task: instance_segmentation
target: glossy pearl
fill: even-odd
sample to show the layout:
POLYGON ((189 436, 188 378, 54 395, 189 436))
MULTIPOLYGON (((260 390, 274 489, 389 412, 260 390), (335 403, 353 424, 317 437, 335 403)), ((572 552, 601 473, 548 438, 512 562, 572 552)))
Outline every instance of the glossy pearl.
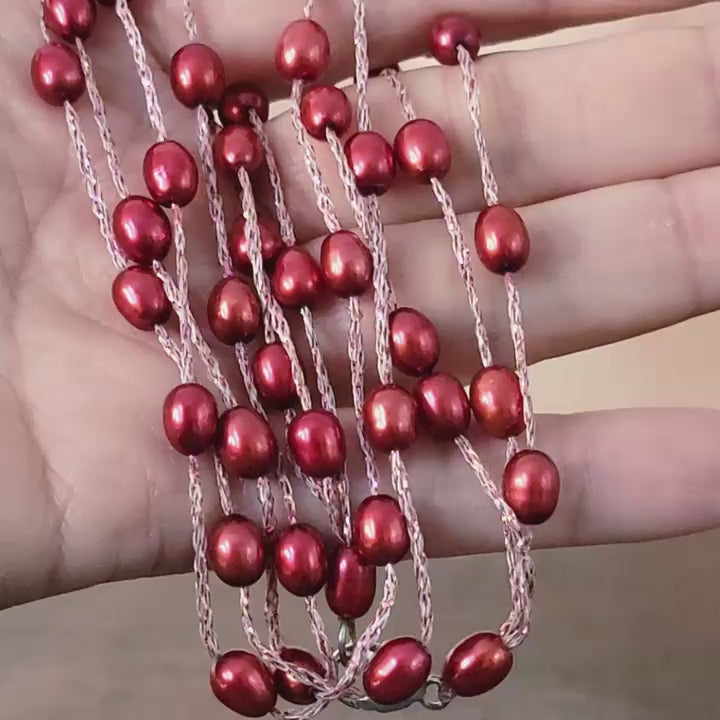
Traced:
POLYGON ((444 373, 435 373, 418 381, 414 389, 414 397, 417 407, 420 424, 437 440, 449 441, 465 433, 470 423, 471 415, 469 400, 462 384, 454 376, 444 373))
POLYGON ((327 236, 322 243, 320 261, 323 277, 327 285, 336 295, 345 298, 361 295, 368 289, 372 281, 373 269, 372 254, 356 234, 349 231, 338 231, 327 236))
POLYGON ((433 323, 424 315, 418 311, 411 308, 400 308, 391 313, 389 322, 390 332, 390 349, 393 363, 398 370, 410 376, 419 377, 427 374, 432 371, 438 361, 440 353, 440 342, 438 333, 433 323))
POLYGON ((221 656, 214 665, 210 677, 211 689, 218 700, 231 710, 243 716, 254 718, 263 717, 272 711, 277 701, 277 690, 272 673, 255 655, 244 651, 231 651, 221 656))
POLYGON ((560 489, 559 470, 553 461, 544 453, 534 450, 526 450, 518 453, 508 462, 503 475, 503 494, 506 501, 516 514, 521 523, 528 525, 540 525, 551 517, 558 504, 560 489))
POLYGON ((292 407, 297 399, 297 393, 292 373, 292 364, 288 354, 280 342, 274 342, 265 345, 258 350, 253 359, 251 368, 254 381, 261 399, 275 409, 282 410, 292 407))
POLYGON ((112 219, 113 231, 119 246, 130 260, 141 265, 150 265, 156 260, 161 260, 166 257, 171 246, 172 234, 170 222, 160 206, 156 202, 141 196, 130 196, 120 201, 114 210, 112 219))
POLYGON ((220 116, 225 125, 251 125, 250 110, 254 110, 262 122, 266 122, 269 117, 269 101, 264 92, 254 83, 246 82, 229 85, 223 92, 219 108, 220 116))
POLYGON ((274 561, 278 579, 282 586, 292 594, 301 597, 309 597, 318 593, 325 585, 328 569, 326 552, 322 537, 315 529, 307 525, 295 524, 282 531, 275 542, 274 551, 274 561))
POLYGON ((363 410, 363 423, 366 436, 369 442, 375 449, 387 452, 408 449, 416 439, 417 431, 417 409, 413 398, 406 390, 396 385, 392 384, 378 387, 370 393, 366 400, 363 410))
POLYGON ((347 451, 344 431, 337 417, 326 410, 309 410, 297 414, 288 426, 287 441, 294 458, 303 473, 311 477, 320 479, 341 473, 345 465, 347 451))
POLYGON ((359 193, 363 196, 381 196, 389 190, 393 183, 396 173, 395 159, 393 149, 381 135, 375 132, 358 132, 347 140, 344 147, 344 151, 350 167, 354 175, 359 193))
POLYGON ((254 131, 249 127, 237 125, 229 125, 222 130, 215 137, 213 143, 213 149, 215 161, 218 167, 228 173, 235 174, 242 168, 249 172, 253 172, 260 168, 264 160, 264 153, 261 142, 254 131))
POLYGON ((314 81, 327 69, 330 61, 330 42, 325 30, 317 23, 308 19, 302 19, 293 22, 285 29, 280 38, 275 51, 275 61, 276 67, 281 76, 289 81, 297 80, 314 81))
POLYGON ((334 85, 320 85, 308 89, 303 95, 301 100, 300 111, 301 122, 309 134, 314 138, 320 140, 325 140, 327 128, 333 130, 339 138, 346 133, 352 123, 352 107, 344 91, 334 85))
MULTIPOLYGON (((249 239, 247 235, 247 222, 241 215, 234 224, 229 237, 229 252, 233 265, 238 272, 252 273, 252 265, 249 254, 250 246, 249 239)), ((278 224, 270 218, 258 217, 258 229, 260 237, 261 254, 265 265, 271 265, 276 259, 284 247, 280 234, 278 224)))
POLYGON ((380 705, 394 705, 408 700, 424 686, 430 674, 432 663, 431 655, 422 643, 412 638, 404 637, 387 642, 379 649, 363 674, 363 686, 369 698, 380 705))
POLYGON ((240 278, 230 276, 219 281, 212 290, 208 300, 208 322, 213 333, 223 344, 232 345, 251 342, 257 334, 262 324, 262 310, 256 294, 252 287, 240 278))
POLYGON ((201 105, 218 103, 222 96, 225 83, 225 73, 222 61, 218 54, 211 48, 201 43, 192 43, 180 48, 174 55, 171 61, 170 72, 170 80, 172 89, 178 101, 187 107, 194 108, 201 105))
POLYGON ((367 563, 377 566, 383 566, 400 562, 410 550, 410 540, 406 521, 399 504, 394 498, 384 495, 367 497, 358 507, 355 514, 353 524, 354 545, 360 555, 367 563))
POLYGON ((194 382, 175 387, 167 396, 163 406, 163 422, 166 435, 171 445, 180 453, 187 456, 197 456, 209 449, 215 437, 218 421, 218 410, 212 394, 204 387, 194 382))
POLYGON ((438 18, 430 29, 429 46, 431 53, 442 65, 458 65, 457 49, 461 46, 467 50, 471 57, 475 58, 479 52, 481 40, 480 34, 476 23, 466 16, 450 14, 438 18))
POLYGON ((86 40, 90 35, 96 23, 97 8, 94 0, 43 0, 43 18, 49 30, 66 41, 73 42, 77 39, 86 40))
POLYGON ((320 267, 313 257, 305 250, 295 247, 291 247, 284 250, 277 259, 271 281, 274 296, 282 306, 288 308, 311 307, 317 300, 323 287, 320 267))
POLYGON ((347 547, 341 547, 333 556, 330 561, 328 579, 326 589, 326 598, 330 610, 342 619, 351 620, 363 617, 372 607, 376 593, 377 575, 376 567, 366 562, 355 548, 347 547))
POLYGON ((461 697, 474 697, 489 691, 501 683, 509 673, 513 664, 513 655, 500 636, 493 633, 478 633, 467 638, 458 644, 447 656, 442 674, 443 683, 461 697))
POLYGON ((112 288, 112 296, 115 306, 124 318, 132 325, 139 330, 148 331, 168 321, 172 313, 172 306, 165 293, 162 283, 150 269, 134 266, 120 272, 113 283, 112 288))
POLYGON ((42 46, 34 53, 31 64, 31 78, 35 91, 42 100, 50 105, 58 107, 67 102, 73 103, 79 99, 85 91, 86 85, 80 61, 74 50, 60 43, 49 43, 42 46))
MULTIPOLYGON (((296 705, 310 705, 316 700, 316 691, 310 686, 303 684, 293 673, 276 670, 274 677, 280 696, 287 701, 296 705)), ((320 677, 325 677, 325 670, 323 666, 311 653, 299 648, 283 648, 280 652, 280 658, 302 669, 311 672, 320 677)))
POLYGON ((492 366, 480 370, 473 378, 470 387, 470 403, 476 419, 491 436, 502 439, 513 437, 521 434, 525 428, 523 399, 518 377, 511 369, 500 366, 492 366))
POLYGON ((423 119, 416 119, 405 124, 396 135, 394 146, 395 154, 398 165, 402 170, 416 180, 427 183, 433 178, 441 179, 449 172, 451 165, 451 148, 445 132, 434 122, 423 119))
POLYGON ((215 526, 209 536, 207 553, 209 565, 221 581, 233 587, 249 587, 260 579, 264 572, 266 563, 265 544, 263 534, 259 527, 250 520, 240 515, 229 515, 221 519, 215 526))
POLYGON ((514 209, 501 205, 495 205, 488 208, 478 216, 475 227, 475 244, 478 255, 484 266, 493 273, 502 274, 515 272, 521 269, 528 260, 530 249, 530 241, 528 231, 521 217, 514 209))
POLYGON ((152 197, 161 205, 168 207, 175 205, 183 207, 189 204, 197 194, 198 186, 198 168, 192 155, 181 145, 174 141, 162 141, 152 146, 145 155, 143 166, 143 173, 145 182, 152 197))
POLYGON ((249 407, 237 407, 228 410, 219 418, 216 443, 222 463, 231 475, 249 479, 255 479, 271 472, 277 466, 278 450, 277 442, 269 423, 258 413, 249 407))

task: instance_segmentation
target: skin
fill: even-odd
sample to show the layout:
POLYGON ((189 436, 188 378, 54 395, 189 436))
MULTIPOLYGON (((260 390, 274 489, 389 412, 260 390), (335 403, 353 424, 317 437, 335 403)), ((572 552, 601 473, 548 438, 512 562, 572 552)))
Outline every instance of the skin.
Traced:
MULTIPOLYGON (((150 335, 137 333, 118 316, 109 298, 113 272, 71 153, 61 111, 44 106, 36 99, 28 79, 29 58, 40 39, 34 6, 12 2, 3 10, 0 193, 0 408, 3 497, 0 508, 0 608, 118 579, 188 571, 191 561, 185 461, 168 448, 161 429, 160 403, 176 381, 175 370, 150 335)), ((489 57, 480 68, 488 141, 504 201, 520 208, 533 238, 532 259, 517 279, 523 296, 529 356, 533 362, 634 336, 720 308, 720 300, 718 79, 720 27, 684 29, 670 23, 665 29, 624 34, 567 47, 489 57)), ((537 533, 538 545, 628 542, 700 531, 720 524, 718 492, 720 412, 700 409, 637 410, 539 418, 539 443, 560 465, 564 490, 556 517, 537 533)), ((436 204, 426 189, 402 183, 382 202, 398 301, 427 311, 442 331, 443 366, 466 382, 479 366, 470 321, 436 204)), ((500 0, 473 2, 395 0, 369 16, 372 54, 381 65, 417 53, 429 20, 440 11, 464 10, 477 16, 488 40, 510 39, 553 28, 698 4, 676 0, 500 0)), ((408 456, 413 487, 431 555, 455 555, 497 550, 502 544, 498 521, 454 449, 421 441, 408 456)), ((197 5, 202 37, 223 55, 231 79, 255 79, 277 89, 269 50, 288 17, 283 2, 219 1, 197 5)), ((141 193, 140 160, 152 140, 124 36, 110 13, 103 9, 91 49, 130 188, 141 193)), ((410 73, 406 82, 419 114, 443 125, 452 141, 456 165, 447 181, 468 234, 480 205, 474 148, 457 69, 434 68, 410 73)), ((183 39, 179 3, 138 3, 139 21, 147 35, 168 127, 194 150, 192 115, 172 99, 163 69, 183 39)), ((299 238, 316 250, 324 229, 286 116, 270 124, 299 238)), ((186 213, 191 250, 193 303, 202 318, 203 301, 218 274, 206 209, 200 199, 186 213)), ((343 337, 345 307, 339 302, 318 311, 319 329, 349 431, 352 424, 343 337)), ((328 29, 336 50, 332 76, 350 74, 350 3, 320 3, 317 19, 328 29)), ((485 276, 479 290, 497 360, 511 362, 501 281, 485 276)), ((374 124, 391 138, 403 120, 387 83, 379 78, 370 87, 374 124)), ((502 447, 478 436, 476 446, 497 473, 502 447)), ((322 527, 321 511, 300 492, 300 515, 322 527)), ((238 487, 238 509, 256 516, 254 491, 238 487)), ((102 157, 84 101, 79 107, 96 161, 102 157)), ((206 471, 208 515, 217 513, 211 473, 206 471)), ((320 147, 321 167, 332 170, 332 158, 320 147)), ((353 456, 350 475, 362 477, 360 460, 353 456)), ((332 172, 327 175, 336 198, 343 194, 332 172)), ((342 201, 338 205, 345 227, 353 224, 342 201)), ((374 347, 368 329, 369 365, 374 347)))

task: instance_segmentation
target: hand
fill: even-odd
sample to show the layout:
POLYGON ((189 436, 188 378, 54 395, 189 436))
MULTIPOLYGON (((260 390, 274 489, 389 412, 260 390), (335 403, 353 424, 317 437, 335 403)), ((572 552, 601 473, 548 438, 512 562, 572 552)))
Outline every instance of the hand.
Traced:
MULTIPOLYGON (((3 9, 3 126, 0 267, 0 407, 3 496, 0 512, 0 607, 112 580, 188 570, 191 557, 185 462, 167 446, 159 419, 162 399, 178 378, 152 335, 136 332, 119 317, 109 298, 113 272, 71 152, 62 112, 41 105, 27 78, 30 56, 41 41, 35 5, 15 3, 3 9)), ((481 59, 479 71, 488 141, 504 202, 520 207, 534 240, 531 261, 519 276, 529 353, 534 362, 644 333, 720 307, 720 204, 720 128, 718 110, 719 27, 688 29, 672 27, 546 50, 501 54, 481 59)), ((560 465, 564 485, 558 513, 536 536, 539 545, 626 542, 698 531, 720 523, 718 492, 720 414, 714 410, 626 410, 539 419, 539 443, 560 465)), ((471 322, 437 205, 427 189, 401 184, 383 200, 394 284, 400 301, 426 311, 440 328, 443 344, 442 367, 467 381, 479 365, 471 322)), ((698 4, 681 0, 595 0, 582 3, 497 0, 480 12, 473 1, 373 3, 368 17, 373 63, 382 65, 422 52, 426 28, 434 15, 451 8, 477 14, 488 41, 512 38, 567 25, 698 4)), ((431 554, 466 554, 498 549, 502 540, 498 520, 453 446, 422 444, 408 454, 412 485, 431 554)), ((286 1, 197 3, 201 36, 224 56, 231 79, 254 79, 277 91, 271 52, 279 32, 294 16, 286 1)), ((90 49, 131 189, 142 193, 141 159, 152 139, 125 38, 113 13, 103 9, 90 49)), ((481 204, 478 169, 458 69, 432 68, 407 74, 406 81, 418 114, 441 123, 452 139, 455 165, 446 182, 468 235, 481 204)), ((161 68, 184 40, 180 3, 137 3, 136 12, 158 66, 155 74, 171 132, 194 150, 193 115, 174 101, 161 68)), ((324 231, 287 116, 270 126, 299 237, 315 246, 324 231)), ((219 276, 205 203, 199 198, 188 211, 194 309, 200 319, 210 283, 219 276)), ((344 306, 338 302, 320 312, 320 332, 341 401, 349 407, 344 306)), ((317 18, 332 35, 336 78, 351 75, 351 3, 318 2, 317 18)), ((500 361, 512 362, 501 282, 478 267, 479 287, 494 350, 500 361)), ((402 122, 401 110, 386 80, 371 81, 371 103, 375 127, 390 139, 402 122)), ((318 149, 347 227, 352 225, 329 153, 318 149)), ((503 444, 477 437, 480 456, 497 458, 503 444)), ((255 514, 254 491, 248 486, 237 490, 243 511, 255 514)), ((322 513, 316 502, 301 496, 301 513, 318 523, 322 513)), ((361 465, 355 457, 350 467, 358 497, 365 491, 361 465)), ((80 107, 87 136, 97 137, 85 101, 80 107)), ((102 149, 93 141, 95 164, 105 178, 102 149)), ((227 357, 227 373, 237 386, 238 374, 227 357)), ((216 504, 208 472, 209 505, 216 504)))

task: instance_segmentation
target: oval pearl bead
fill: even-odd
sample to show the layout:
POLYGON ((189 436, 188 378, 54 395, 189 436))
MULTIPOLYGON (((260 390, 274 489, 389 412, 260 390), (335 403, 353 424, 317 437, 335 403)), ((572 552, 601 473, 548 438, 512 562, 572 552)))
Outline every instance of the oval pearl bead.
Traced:
POLYGON ((450 144, 444 131, 434 122, 423 119, 416 119, 405 124, 396 135, 394 146, 395 154, 399 167, 414 179, 428 184, 432 178, 441 179, 450 171, 452 157, 450 144))
POLYGON ((423 644, 413 638, 405 637, 387 642, 379 649, 365 671, 363 677, 363 686, 369 698, 379 705, 394 705, 408 700, 424 686, 430 674, 432 663, 431 655, 423 644))
POLYGON ((61 43, 54 42, 43 45, 34 53, 31 63, 31 79, 35 90, 39 97, 49 105, 57 107, 62 106, 65 102, 74 103, 85 93, 86 85, 79 57, 72 49, 61 43))
POLYGON ((312 256, 304 250, 296 247, 290 247, 281 252, 276 262, 271 281, 274 296, 283 307, 290 308, 310 307, 315 304, 323 287, 320 267, 312 256))
POLYGON ((334 85, 321 85, 307 89, 301 98, 300 112, 301 122, 309 134, 314 138, 320 140, 325 140, 327 128, 332 129, 339 138, 348 131, 352 121, 352 107, 344 91, 334 85))
POLYGON ((217 104, 221 99, 225 83, 225 73, 222 61, 218 54, 211 48, 201 43, 190 43, 180 48, 174 55, 171 61, 170 72, 170 80, 172 89, 178 101, 187 107, 192 108, 207 104, 217 104))
POLYGON ((488 208, 477 217, 475 228, 475 244, 478 255, 484 266, 493 273, 502 274, 515 272, 521 269, 527 262, 530 250, 530 241, 528 231, 521 217, 514 209, 501 205, 495 205, 488 208))
MULTIPOLYGON (((316 700, 316 692, 312 687, 302 683, 294 674, 276 669, 274 677, 280 696, 287 701, 296 705, 310 705, 316 700)), ((300 648, 283 648, 280 652, 281 659, 306 671, 312 672, 320 677, 325 677, 325 670, 322 664, 310 653, 300 648)))
POLYGON ((464 15, 450 14, 438 18, 430 29, 429 43, 430 53, 443 65, 455 65, 459 64, 457 49, 460 46, 464 47, 473 58, 477 57, 480 48, 481 40, 478 28, 474 21, 464 15))
POLYGON ((329 571, 326 589, 326 598, 330 610, 342 619, 351 620, 363 617, 371 608, 375 597, 377 581, 377 572, 374 566, 365 562, 356 549, 349 547, 343 547, 338 549, 331 559, 329 565, 329 571))
POLYGON ((322 243, 320 262, 324 279, 329 288, 337 295, 344 298, 348 298, 361 295, 368 289, 372 281, 373 267, 372 255, 356 234, 349 231, 338 231, 327 236, 322 243))
POLYGON ((366 498, 358 507, 355 514, 353 524, 354 545, 363 559, 372 565, 383 566, 400 562, 408 552, 410 547, 410 540, 406 521, 399 504, 395 499, 387 495, 379 495, 366 498))
POLYGON ((215 525, 208 539, 208 561, 211 568, 221 581, 232 587, 249 587, 259 580, 263 574, 266 565, 265 544, 263 534, 257 525, 243 516, 234 514, 224 517, 215 525))
POLYGON ((247 82, 233 84, 225 88, 220 103, 219 110, 222 121, 227 125, 251 125, 250 110, 254 110, 262 122, 266 122, 269 117, 269 102, 267 96, 256 84, 247 82))
POLYGON ((291 594, 301 597, 309 597, 318 593, 325 585, 328 570, 326 550, 321 536, 314 528, 303 524, 294 524, 282 531, 275 542, 274 551, 274 562, 279 582, 291 594))
POLYGON ((163 407, 163 422, 166 435, 173 448, 183 455, 190 456, 200 455, 210 448, 215 437, 218 421, 218 410, 212 394, 204 387, 194 382, 175 387, 166 397, 163 407))
POLYGON ((128 196, 119 202, 113 213, 112 221, 114 234, 119 246, 130 260, 141 265, 150 265, 156 260, 161 260, 166 257, 171 246, 172 234, 170 222, 160 206, 156 202, 141 196, 128 196))
POLYGON ((232 276, 220 280, 211 292, 208 301, 208 322, 213 333, 223 344, 232 345, 251 342, 257 334, 262 324, 262 310, 256 294, 252 287, 240 278, 232 276))
POLYGON ((132 325, 139 330, 148 331, 168 321, 172 313, 172 306, 165 293, 162 283, 150 269, 134 266, 120 272, 113 283, 112 288, 112 296, 115 306, 124 318, 132 325))
POLYGON ((273 710, 277 701, 277 691, 272 673, 255 655, 244 651, 231 651, 221 656, 214 665, 210 677, 211 689, 218 700, 231 710, 245 717, 257 718, 265 716, 273 710))
POLYGON ((544 453, 534 450, 525 450, 516 454, 507 464, 503 476, 503 493, 505 500, 524 525, 540 525, 551 517, 558 504, 560 489, 559 470, 553 461, 544 453))
POLYGON ((97 8, 94 0, 43 0, 43 18, 49 30, 71 44, 77 39, 86 40, 90 35, 96 23, 97 8))
POLYGON ((287 409, 293 406, 297 399, 297 393, 292 373, 292 365, 288 354, 280 342, 274 342, 263 346, 255 354, 251 367, 254 381, 261 399, 276 409, 280 410, 287 409))
POLYGON ((492 633, 478 633, 467 638, 458 644, 447 656, 442 674, 443 683, 461 697, 474 697, 489 691, 501 683, 509 673, 513 665, 513 654, 499 635, 492 633))
POLYGON ((416 406, 413 398, 405 389, 393 384, 376 387, 366 399, 363 411, 363 422, 365 433, 369 443, 376 449, 386 452, 408 449, 416 439, 417 431, 417 417, 416 406))
POLYGON ((276 68, 282 77, 289 81, 297 80, 314 81, 327 69, 330 61, 330 42, 325 30, 317 23, 308 19, 302 19, 292 22, 283 32, 276 47, 275 56, 276 68))
POLYGON ((440 342, 438 333, 433 323, 424 315, 418 311, 411 308, 400 308, 391 313, 389 320, 390 336, 390 349, 393 363, 398 370, 410 376, 419 377, 430 373, 437 363, 440 355, 440 342))
POLYGON ((386 193, 393 184, 396 173, 395 159, 393 149, 381 135, 375 132, 370 131, 357 133, 349 138, 343 149, 356 181, 358 192, 363 196, 380 196, 386 193))
MULTIPOLYGON (((234 268, 240 272, 252 273, 252 265, 249 253, 250 246, 246 231, 247 225, 245 218, 240 216, 234 224, 229 237, 229 252, 234 268)), ((265 265, 272 265, 284 247, 277 222, 269 218, 258 217, 258 227, 260 238, 261 254, 265 265)))
POLYGON ((466 432, 470 422, 471 414, 469 401, 463 385, 454 376, 443 373, 435 373, 418 381, 414 389, 414 398, 417 406, 420 423, 435 439, 446 441, 452 440, 466 432))
POLYGON ((315 409, 298 413, 291 422, 287 431, 287 442, 294 458, 303 473, 313 478, 321 479, 339 474, 344 469, 347 451, 344 431, 337 417, 328 411, 315 409))
POLYGON ((277 442, 271 427, 265 419, 253 409, 245 407, 237 407, 227 410, 219 419, 216 442, 222 463, 231 475, 247 479, 255 479, 271 472, 277 466, 278 450, 277 442))
POLYGON ((215 137, 213 143, 213 151, 216 164, 221 169, 230 174, 236 174, 242 167, 249 172, 254 172, 262 166, 264 159, 264 152, 259 139, 254 131, 249 127, 238 125, 229 125, 222 130, 215 137))
POLYGON ((473 378, 470 387, 470 403, 476 419, 491 436, 502 439, 520 435, 525 428, 523 399, 518 377, 511 369, 500 366, 491 366, 480 370, 473 378))
POLYGON ((183 207, 189 204, 197 194, 198 186, 198 168, 192 155, 181 145, 174 141, 162 141, 152 146, 146 153, 143 164, 143 173, 145 182, 150 193, 154 200, 163 206, 168 207, 175 205, 183 207))

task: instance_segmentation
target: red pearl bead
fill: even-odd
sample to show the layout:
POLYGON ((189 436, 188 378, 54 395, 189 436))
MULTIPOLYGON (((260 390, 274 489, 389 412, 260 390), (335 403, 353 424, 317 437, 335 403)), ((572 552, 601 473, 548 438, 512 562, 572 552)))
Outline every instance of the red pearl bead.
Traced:
POLYGON ((194 108, 200 105, 218 103, 221 99, 225 83, 225 73, 222 61, 218 54, 211 48, 201 43, 192 43, 180 48, 174 55, 171 61, 170 72, 170 80, 172 89, 178 101, 187 107, 194 108))
POLYGON ((414 398, 417 406, 420 423, 433 437, 439 440, 452 440, 461 435, 467 430, 471 417, 470 407, 467 395, 463 386, 456 378, 451 375, 443 373, 435 373, 418 381, 414 389, 414 398))
POLYGON ((294 458, 303 473, 313 478, 324 478, 339 474, 345 466, 346 454, 346 444, 344 431, 337 417, 326 410, 309 410, 300 413, 295 416, 288 427, 287 442, 294 458))
MULTIPOLYGON (((276 670, 274 675, 277 688, 281 697, 291 703, 298 705, 310 705, 316 700, 316 691, 310 686, 302 683, 296 675, 290 672, 285 672, 281 670, 276 670)), ((311 653, 299 648, 283 648, 280 652, 281 659, 302 669, 311 672, 320 677, 325 677, 325 668, 311 653)))
POLYGON ((36 92, 43 101, 53 106, 61 106, 66 102, 75 103, 85 92, 86 85, 80 61, 74 50, 60 43, 49 43, 39 48, 33 56, 31 64, 31 78, 36 92))
POLYGON ((271 427, 265 419, 253 409, 245 407, 238 407, 227 410, 220 418, 217 433, 217 446, 222 463, 231 475, 253 480, 269 473, 277 466, 278 449, 277 442, 271 427))
POLYGON ((534 450, 524 450, 515 455, 508 463, 503 474, 503 494, 506 501, 516 514, 521 523, 528 525, 540 525, 551 517, 558 504, 560 489, 559 470, 553 461, 544 453, 534 450))
POLYGON ((324 280, 331 290, 340 297, 347 298, 360 295, 365 292, 371 284, 373 272, 373 265, 372 256, 370 252, 357 235, 349 231, 338 231, 327 236, 322 243, 320 263, 324 280))
POLYGON ((197 194, 198 186, 198 168, 192 155, 181 145, 174 141, 162 141, 152 146, 145 155, 143 166, 143 173, 145 182, 152 197, 161 205, 168 207, 175 205, 183 207, 189 204, 197 194))
POLYGON ((508 368, 500 366, 491 366, 480 370, 473 378, 470 387, 470 403, 476 419, 491 436, 502 439, 520 435, 525 429, 523 398, 517 374, 508 368))
POLYGON ((309 81, 315 81, 327 68, 330 61, 330 45, 328 37, 324 29, 314 21, 307 19, 302 19, 293 22, 285 29, 280 38, 275 53, 275 62, 278 72, 288 81, 298 80, 309 81))
POLYGON ((274 296, 282 306, 287 308, 310 307, 316 302, 322 289, 322 276, 319 265, 309 253, 302 249, 295 247, 289 247, 282 252, 277 259, 272 277, 272 288, 274 296))
POLYGON ((447 174, 451 166, 451 150, 449 141, 444 131, 434 122, 423 119, 416 119, 405 124, 396 135, 394 146, 395 154, 399 167, 413 178, 422 182, 429 183, 432 178, 440 179, 447 174))
POLYGON ((223 344, 232 345, 240 343, 247 343, 254 339, 261 326, 262 318, 262 310, 256 294, 252 287, 240 278, 232 276, 223 279, 216 284, 208 299, 208 322, 213 333, 223 344))
POLYGON ((214 527, 208 539, 208 561, 212 569, 221 581, 233 587, 249 587, 260 579, 265 569, 266 561, 264 537, 259 527, 250 520, 240 515, 229 515, 221 519, 214 527))
POLYGON ((43 0, 43 18, 49 30, 68 42, 73 42, 77 39, 84 40, 89 37, 95 25, 97 12, 95 0, 43 0))
POLYGON ((253 172, 260 168, 264 160, 264 153, 261 142, 254 131, 249 127, 237 125, 232 125, 226 127, 214 137, 213 148, 215 161, 219 168, 230 174, 236 174, 242 167, 249 172, 253 172))
POLYGON ((172 313, 172 306, 165 293, 162 283, 150 269, 139 267, 129 267, 118 275, 112 285, 112 295, 114 303, 121 315, 132 325, 139 330, 148 331, 168 321, 172 313))
POLYGON ((432 662, 431 655, 422 643, 412 638, 404 637, 387 642, 379 649, 363 674, 363 686, 368 697, 379 705, 394 705, 408 700, 424 686, 430 674, 432 662))
POLYGON ((215 437, 218 421, 218 413, 215 401, 211 393, 201 385, 193 383, 176 386, 167 396, 163 406, 163 422, 166 435, 171 445, 180 453, 187 456, 198 456, 209 449, 215 437))
POLYGON ((303 524, 294 524, 282 531, 275 542, 274 553, 274 561, 278 579, 284 588, 294 595, 301 597, 308 597, 316 594, 324 587, 327 577, 328 567, 325 547, 321 536, 314 528, 303 524))
POLYGON ((479 53, 481 38, 478 28, 474 21, 465 16, 452 14, 439 17, 432 26, 430 31, 429 44, 431 53, 441 64, 450 65, 455 65, 459 64, 457 48, 463 46, 474 59, 479 53))
POLYGON ((385 495, 367 497, 357 508, 353 523, 355 547, 366 562, 376 566, 399 563, 410 550, 410 540, 406 520, 398 502, 392 497, 385 495))
MULTIPOLYGON (((247 225, 245 218, 240 216, 234 224, 229 237, 229 252, 234 268, 240 272, 252 273, 252 265, 249 254, 250 244, 246 231, 247 225)), ((284 247, 280 234, 278 224, 270 218, 258 217, 258 227, 260 238, 261 254, 264 262, 267 266, 273 263, 284 247)))
POLYGON ((416 439, 417 431, 417 416, 416 407, 413 397, 405 389, 393 384, 378 387, 370 393, 366 400, 363 410, 363 418, 364 430, 369 443, 376 449, 387 452, 408 449, 416 439))
POLYGON ((265 345, 258 350, 253 358, 252 371, 254 381, 261 399, 276 409, 281 410, 287 409, 293 406, 297 399, 297 392, 292 373, 292 365, 289 355, 280 342, 274 342, 265 345))
POLYGON ((246 717, 256 718, 265 716, 273 710, 277 701, 277 690, 273 676, 266 666, 253 654, 243 651, 231 651, 221 656, 216 662, 211 672, 210 679, 211 689, 218 700, 231 710, 246 717))
POLYGON ((530 241, 528 231, 521 217, 514 209, 501 205, 495 205, 488 208, 478 216, 475 227, 475 244, 478 255, 484 266, 493 273, 502 274, 515 272, 521 269, 528 260, 530 249, 530 241))
POLYGON ((442 675, 443 683, 461 697, 474 697, 489 691, 501 683, 509 673, 513 665, 513 655, 501 637, 493 633, 478 633, 467 638, 458 644, 447 656, 442 675))
POLYGON ((388 191, 393 183, 396 173, 395 159, 393 149, 389 144, 379 133, 371 132, 358 132, 348 139, 343 148, 350 167, 354 175, 359 193, 363 196, 382 195, 388 191))
POLYGON ((432 371, 438 361, 440 353, 440 342, 438 333, 433 323, 424 315, 418 311, 411 308, 399 308, 390 314, 390 349, 393 362, 396 368, 408 375, 416 377, 425 375, 432 371))
POLYGON ((364 560, 356 549, 349 547, 342 547, 334 554, 329 564, 329 571, 326 589, 326 597, 329 608, 339 617, 348 620, 358 619, 365 615, 371 608, 375 598, 377 579, 376 568, 364 560))
POLYGON ((262 122, 266 122, 269 117, 269 101, 264 92, 254 83, 246 82, 233 84, 224 89, 220 103, 219 110, 222 121, 227 125, 251 125, 250 110, 254 110, 262 122))
POLYGON ((340 138, 349 128, 352 121, 352 107, 344 91, 336 86, 328 85, 322 85, 309 88, 302 96, 300 110, 301 122, 312 137, 319 140, 326 140, 326 129, 332 129, 340 138))
POLYGON ((142 265, 150 265, 156 260, 162 260, 167 256, 172 240, 172 232, 169 220, 159 205, 150 199, 139 196, 129 196, 120 201, 114 210, 112 219, 114 235, 121 249, 130 260, 142 265))

